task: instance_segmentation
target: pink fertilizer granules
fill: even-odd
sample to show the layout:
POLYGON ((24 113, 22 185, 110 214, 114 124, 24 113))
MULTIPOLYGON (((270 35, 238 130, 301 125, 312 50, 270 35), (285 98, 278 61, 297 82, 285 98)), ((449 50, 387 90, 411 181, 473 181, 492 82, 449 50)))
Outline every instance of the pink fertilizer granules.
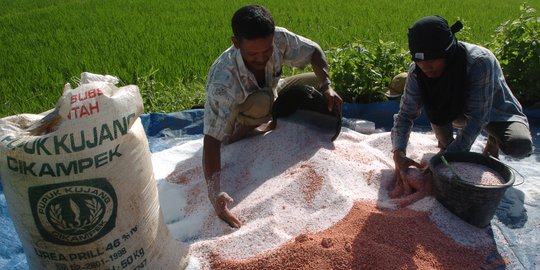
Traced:
MULTIPOLYGON (((430 174, 419 168, 411 168, 405 176, 414 193, 389 196, 396 183, 391 148, 390 132, 384 132, 367 135, 344 129, 336 140, 331 142, 318 131, 297 123, 280 121, 276 129, 263 135, 246 139, 222 147, 222 173, 221 189, 235 199, 228 207, 242 222, 242 228, 232 228, 218 218, 207 197, 206 184, 202 171, 202 151, 188 151, 184 147, 168 151, 191 152, 166 175, 161 194, 174 217, 167 219, 176 238, 188 242, 191 255, 197 265, 194 269, 208 270, 217 269, 318 269, 494 269, 506 265, 505 260, 498 252, 492 235, 455 217, 439 204, 432 195, 432 180, 430 174)), ((432 134, 413 133, 410 139, 407 156, 425 165, 438 151, 436 140, 432 134)), ((165 151, 159 154, 168 161, 170 154, 165 151)))
POLYGON ((459 178, 468 183, 476 185, 480 185, 493 186, 506 184, 502 176, 494 170, 484 165, 467 162, 449 162, 449 166, 453 169, 453 173, 449 167, 444 164, 440 164, 434 168, 441 174, 441 175, 450 179, 454 176, 454 172, 459 176, 459 178))
MULTIPOLYGON (((494 245, 480 249, 467 248, 459 245, 439 230, 430 220, 427 214, 404 208, 394 211, 378 209, 372 202, 364 201, 358 201, 354 205, 349 214, 332 227, 322 232, 311 234, 303 234, 281 246, 277 248, 244 260, 234 260, 221 258, 216 254, 212 254, 211 269, 231 270, 254 269, 307 270, 318 269, 322 270, 357 269, 483 269, 487 266, 483 259, 497 248, 494 245)), ((498 256, 488 266, 499 266, 504 265, 504 260, 498 256)))

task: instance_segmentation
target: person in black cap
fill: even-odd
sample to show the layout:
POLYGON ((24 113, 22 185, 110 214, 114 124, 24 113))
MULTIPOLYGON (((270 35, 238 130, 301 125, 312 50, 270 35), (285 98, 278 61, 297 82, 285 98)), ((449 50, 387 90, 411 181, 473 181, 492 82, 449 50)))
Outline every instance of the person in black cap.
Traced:
POLYGON ((411 189, 403 176, 409 166, 422 167, 419 163, 407 157, 406 150, 413 122, 424 108, 436 137, 441 152, 467 152, 483 129, 487 133, 488 139, 483 154, 498 157, 499 149, 505 154, 514 158, 528 157, 532 151, 532 141, 527 118, 524 114, 521 105, 512 93, 506 82, 498 61, 491 51, 480 46, 458 41, 455 34, 464 26, 458 21, 450 27, 445 19, 439 16, 428 16, 417 21, 408 29, 408 43, 413 62, 409 69, 404 92, 402 96, 399 111, 394 117, 394 124, 391 132, 392 148, 397 182, 396 189, 403 194, 411 193, 411 189), (459 129, 454 138, 454 127, 459 129))

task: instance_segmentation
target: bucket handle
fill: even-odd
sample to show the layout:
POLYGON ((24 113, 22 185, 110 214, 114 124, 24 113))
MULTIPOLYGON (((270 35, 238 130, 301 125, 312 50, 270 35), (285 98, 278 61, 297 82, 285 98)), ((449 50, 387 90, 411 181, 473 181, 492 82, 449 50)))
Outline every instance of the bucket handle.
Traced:
POLYGON ((510 169, 516 173, 521 177, 522 181, 520 183, 516 184, 512 185, 514 186, 517 186, 522 185, 525 181, 525 177, 519 172, 514 168, 510 166, 505 164, 505 166, 506 166, 510 169))
POLYGON ((522 185, 525 181, 525 177, 521 173, 511 166, 508 165, 500 161, 499 159, 492 156, 489 156, 492 158, 498 161, 506 167, 511 170, 518 174, 521 178, 522 179, 521 183, 515 184, 511 186, 517 186, 522 185))

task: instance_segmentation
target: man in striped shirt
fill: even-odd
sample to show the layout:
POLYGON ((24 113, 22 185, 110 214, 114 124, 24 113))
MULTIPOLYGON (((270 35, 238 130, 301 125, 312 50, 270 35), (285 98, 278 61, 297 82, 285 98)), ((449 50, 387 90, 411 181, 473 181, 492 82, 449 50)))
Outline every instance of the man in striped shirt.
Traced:
POLYGON ((304 37, 295 34, 282 27, 275 27, 272 15, 264 7, 257 5, 248 5, 237 10, 232 19, 233 38, 232 45, 216 59, 209 72, 206 87, 206 98, 204 118, 203 166, 208 188, 208 196, 218 216, 233 227, 240 227, 242 222, 229 211, 227 206, 233 199, 226 193, 221 191, 220 183, 221 161, 221 145, 232 143, 243 138, 263 133, 272 129, 272 105, 279 92, 293 85, 310 85, 320 90, 326 99, 329 111, 336 110, 341 111, 342 98, 332 89, 328 73, 328 64, 322 50, 318 44, 304 37), (302 69, 310 63, 313 72, 281 79, 283 65, 302 69))

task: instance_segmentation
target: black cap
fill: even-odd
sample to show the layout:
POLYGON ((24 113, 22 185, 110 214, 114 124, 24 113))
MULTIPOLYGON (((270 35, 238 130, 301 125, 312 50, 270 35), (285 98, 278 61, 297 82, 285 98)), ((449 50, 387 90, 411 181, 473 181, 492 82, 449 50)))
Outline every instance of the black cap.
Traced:
POLYGON ((457 40, 454 34, 455 33, 462 29, 463 25, 458 20, 451 28, 445 19, 439 16, 428 16, 417 21, 408 29, 408 39, 409 49, 413 60, 418 60, 418 61, 435 59, 438 58, 446 58, 454 52, 457 44, 457 40))

